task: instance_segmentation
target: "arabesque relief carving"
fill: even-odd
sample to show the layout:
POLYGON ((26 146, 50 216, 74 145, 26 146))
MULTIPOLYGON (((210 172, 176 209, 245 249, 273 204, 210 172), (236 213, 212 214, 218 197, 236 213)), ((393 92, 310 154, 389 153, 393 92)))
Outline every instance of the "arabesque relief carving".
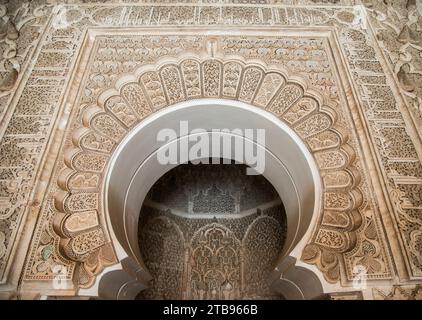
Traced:
POLYGON ((401 286, 394 286, 386 288, 373 288, 372 293, 374 299, 379 300, 422 300, 422 290, 421 285, 417 285, 401 286))
POLYGON ((281 298, 271 290, 271 275, 283 248, 287 230, 286 217, 283 203, 274 187, 261 175, 245 175, 246 165, 222 164, 218 165, 184 164, 173 169, 161 177, 150 190, 141 209, 138 227, 138 239, 141 255, 146 268, 151 274, 152 280, 149 287, 140 293, 138 298, 155 299, 275 299, 281 298))
POLYGON ((409 109, 419 129, 419 136, 422 137, 422 87, 420 84, 422 80, 422 66, 421 62, 422 42, 422 20, 417 8, 415 0, 407 0, 405 1, 372 1, 366 4, 371 13, 370 17, 375 29, 377 38, 381 47, 388 57, 399 84, 402 92, 409 105, 409 109))
POLYGON ((240 56, 236 59, 199 58, 195 55, 172 60, 167 58, 152 65, 142 66, 132 74, 116 80, 119 86, 100 93, 97 103, 87 106, 81 116, 81 123, 72 132, 72 143, 64 150, 64 167, 58 177, 60 190, 55 194, 55 209, 59 211, 55 218, 56 231, 61 237, 60 248, 67 258, 84 264, 99 247, 107 242, 103 229, 94 216, 103 214, 97 202, 90 199, 101 199, 101 183, 107 163, 115 147, 128 132, 147 115, 155 111, 178 102, 205 97, 239 100, 264 109, 274 114, 289 125, 306 143, 313 154, 320 170, 324 186, 324 207, 320 226, 313 239, 303 253, 303 260, 318 265, 329 282, 337 282, 340 277, 340 255, 354 249, 358 240, 356 230, 361 227, 364 217, 360 210, 364 196, 360 188, 361 174, 355 166, 356 156, 353 146, 349 144, 349 136, 346 130, 337 124, 336 104, 309 88, 303 78, 289 76, 285 70, 245 61, 240 56), (88 193, 85 187, 93 177, 99 177, 88 193))
POLYGON ((29 210, 37 219, 36 226, 27 228, 33 235, 23 277, 24 281, 51 281, 54 277, 53 266, 59 264, 66 267, 66 278, 87 287, 104 266, 116 262, 107 232, 103 229, 102 202, 98 189, 102 182, 101 171, 119 139, 141 119, 155 110, 180 101, 203 97, 220 97, 244 101, 274 113, 293 127, 313 152, 320 166, 327 186, 336 185, 331 191, 325 190, 321 233, 316 233, 303 255, 304 261, 317 264, 329 281, 351 281, 354 265, 363 264, 369 270, 368 279, 418 279, 422 276, 421 217, 422 176, 420 134, 420 16, 413 1, 372 1, 364 6, 356 6, 355 1, 338 1, 334 7, 328 1, 302 1, 296 7, 280 4, 234 6, 217 3, 185 6, 178 4, 83 4, 52 6, 56 1, 32 2, 18 14, 20 4, 16 0, 0 6, 0 45, 3 56, 0 85, 6 88, 0 95, 0 277, 7 280, 20 233, 29 210), (142 29, 129 43, 139 36, 141 43, 130 47, 111 37, 98 37, 98 48, 91 49, 97 56, 89 61, 81 83, 81 98, 68 115, 65 103, 75 62, 84 48, 85 32, 92 27, 105 30, 112 27, 139 28, 152 25, 166 35, 175 25, 189 27, 246 26, 251 29, 285 27, 324 29, 322 39, 331 31, 330 45, 314 36, 311 40, 304 35, 277 40, 269 36, 223 36, 207 51, 205 40, 196 29, 192 37, 145 36, 142 29), (341 98, 342 84, 350 82, 353 89, 347 90, 346 96, 356 96, 358 107, 351 113, 360 114, 364 129, 354 133, 356 118, 351 119, 346 101, 341 98), (120 87, 98 105, 98 95, 110 88, 125 73, 134 75, 140 65, 150 65, 124 88, 120 87), (379 176, 388 207, 381 216, 377 209, 379 202, 374 200, 370 174, 379 176), (326 56, 332 43, 343 53, 334 63, 326 56), (276 100, 282 86, 289 95, 291 104, 276 100), (366 133, 372 152, 361 151, 360 140, 366 133), (376 168, 367 169, 362 159, 372 157, 376 168), (49 146, 54 137, 63 142, 63 146, 49 146), (34 187, 47 197, 32 196, 34 187), (224 85, 213 80, 216 76, 227 79, 224 85), (336 75, 335 68, 347 70, 340 76, 336 75), (326 131, 312 131, 317 123, 326 131), (38 181, 41 170, 48 178, 38 181), (195 78, 205 71, 206 79, 195 78), (181 57, 187 51, 192 59, 181 57), (52 224, 53 216, 57 216, 54 230, 52 224), (62 128, 66 138, 60 138, 62 128))

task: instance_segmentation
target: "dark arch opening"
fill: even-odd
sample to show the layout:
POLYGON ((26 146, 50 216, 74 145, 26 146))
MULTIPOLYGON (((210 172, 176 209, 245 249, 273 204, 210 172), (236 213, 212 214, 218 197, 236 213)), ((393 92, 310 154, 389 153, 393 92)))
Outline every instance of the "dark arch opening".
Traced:
POLYGON ((283 299, 283 296, 272 289, 272 274, 280 258, 287 232, 287 224, 284 206, 274 187, 261 175, 246 175, 246 165, 233 163, 223 164, 221 159, 220 164, 182 164, 171 170, 161 177, 150 190, 141 209, 138 232, 141 255, 145 265, 152 277, 148 288, 139 293, 137 299, 283 299))

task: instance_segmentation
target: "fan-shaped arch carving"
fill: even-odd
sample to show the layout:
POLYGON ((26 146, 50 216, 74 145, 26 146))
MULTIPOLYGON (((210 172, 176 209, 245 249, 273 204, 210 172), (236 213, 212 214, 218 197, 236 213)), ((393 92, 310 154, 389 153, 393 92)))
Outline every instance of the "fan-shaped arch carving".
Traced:
POLYGON ((238 100, 269 111, 288 124, 304 141, 313 155, 319 168, 324 187, 322 215, 312 241, 304 250, 303 259, 307 262, 317 264, 329 282, 338 281, 340 272, 339 255, 352 249, 356 241, 355 230, 360 226, 362 218, 358 208, 362 202, 362 193, 357 186, 360 179, 358 170, 354 167, 355 153, 353 147, 348 144, 348 137, 344 129, 337 124, 336 106, 309 87, 304 79, 289 75, 278 67, 266 66, 256 61, 245 61, 239 58, 221 59, 186 56, 179 59, 165 59, 153 65, 142 66, 133 74, 124 75, 114 82, 114 87, 106 90, 99 97, 97 103, 85 108, 79 127, 73 131, 72 140, 73 145, 67 148, 64 158, 66 168, 62 170, 58 179, 60 190, 55 196, 55 206, 59 212, 55 218, 55 230, 61 238, 60 244, 61 252, 69 259, 79 262, 82 272, 92 277, 80 286, 89 286, 100 268, 87 268, 87 261, 99 252, 109 240, 105 227, 101 222, 104 218, 101 205, 102 193, 102 181, 107 163, 117 145, 129 131, 145 117, 155 111, 181 101, 204 98, 216 98, 238 100))

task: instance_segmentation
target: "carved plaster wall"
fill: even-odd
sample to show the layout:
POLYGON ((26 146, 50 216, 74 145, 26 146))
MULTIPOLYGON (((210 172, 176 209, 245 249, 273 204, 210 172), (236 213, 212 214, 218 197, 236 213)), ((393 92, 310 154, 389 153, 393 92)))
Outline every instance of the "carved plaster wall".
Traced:
POLYGON ((271 112, 287 123, 305 142, 318 164, 324 185, 323 200, 318 226, 301 256, 305 263, 316 265, 327 282, 338 285, 338 291, 347 291, 356 275, 356 266, 365 265, 367 281, 374 287, 420 281, 422 274, 421 188, 422 184, 419 69, 420 49, 420 18, 413 3, 359 5, 354 1, 334 1, 336 5, 311 1, 263 1, 262 4, 241 5, 221 3, 188 5, 172 4, 72 4, 57 6, 38 3, 1 5, 0 41, 3 54, 0 88, 0 136, 0 275, 7 291, 15 287, 23 265, 21 287, 23 291, 53 294, 76 294, 78 288, 91 286, 102 269, 117 262, 105 222, 102 187, 107 162, 116 146, 131 128, 152 112, 181 101, 211 97, 238 100, 271 112), (54 289, 52 285, 58 274, 65 280, 63 289, 54 289))
POLYGON ((198 299, 211 298, 228 299, 253 298, 280 299, 270 289, 271 274, 280 256, 285 240, 287 228, 285 211, 281 199, 272 185, 261 175, 245 175, 246 167, 242 165, 212 164, 180 165, 160 178, 151 189, 141 212, 139 224, 139 244, 144 262, 153 279, 150 287, 139 294, 144 298, 152 299, 163 298, 179 299, 184 298, 198 299))

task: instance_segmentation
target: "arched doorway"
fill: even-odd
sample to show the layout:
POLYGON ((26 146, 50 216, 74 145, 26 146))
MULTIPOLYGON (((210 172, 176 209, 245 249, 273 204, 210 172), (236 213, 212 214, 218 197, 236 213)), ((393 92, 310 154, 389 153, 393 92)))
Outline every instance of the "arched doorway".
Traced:
MULTIPOLYGON (((241 102, 218 99, 203 99, 187 101, 164 109, 147 118, 126 136, 112 157, 105 185, 106 201, 105 206, 109 213, 110 225, 124 250, 141 262, 138 243, 138 222, 140 210, 147 193, 159 178, 178 164, 170 164, 163 165, 157 161, 157 153, 163 148, 170 148, 174 145, 185 143, 189 144, 189 139, 192 135, 229 136, 234 140, 232 147, 236 147, 236 141, 250 146, 250 149, 262 148, 265 162, 264 177, 274 186, 283 202, 286 210, 288 230, 283 254, 290 252, 301 239, 316 218, 314 211, 318 212, 321 198, 321 182, 315 162, 306 147, 292 130, 277 118, 269 113, 241 102), (206 132, 186 134, 170 141, 156 141, 157 133, 163 128, 170 128, 178 132, 181 119, 189 122, 190 129, 201 128, 206 132), (238 128, 266 128, 265 146, 237 134, 222 132, 212 132, 216 128, 226 128, 230 130, 238 128)), ((189 160, 194 161, 200 159, 200 155, 193 155, 189 160)))
MULTIPOLYGON (((134 274, 142 274, 140 278, 151 280, 150 274, 145 274, 146 268, 140 252, 138 240, 138 224, 140 211, 147 194, 158 179, 177 165, 171 164, 163 165, 157 162, 157 153, 164 148, 171 148, 171 145, 185 142, 189 145, 189 138, 193 135, 200 136, 209 135, 228 136, 252 148, 262 148, 265 161, 265 168, 263 175, 275 188, 285 207, 287 231, 279 263, 283 261, 301 241, 306 233, 311 231, 316 222, 320 204, 321 188, 320 178, 314 160, 298 136, 286 125, 270 113, 241 102, 221 99, 202 99, 183 102, 167 108, 155 113, 143 121, 128 134, 114 153, 109 165, 105 188, 106 199, 105 206, 108 213, 108 221, 120 261, 131 260, 127 263, 134 274), (161 142, 156 139, 158 131, 163 128, 177 128, 181 120, 188 121, 191 128, 202 128, 204 131, 180 135, 170 141, 161 142), (238 128, 266 128, 266 142, 264 146, 247 137, 231 132, 212 132, 216 128, 227 128, 232 130, 238 128)), ((137 280, 125 280, 125 287, 129 282, 139 287, 137 280)), ((188 160, 199 160, 200 156, 188 160)), ((102 288, 109 287, 103 282, 102 288)), ((100 287, 103 279, 99 278, 100 287)), ((147 284, 139 286, 145 288, 147 284)))

